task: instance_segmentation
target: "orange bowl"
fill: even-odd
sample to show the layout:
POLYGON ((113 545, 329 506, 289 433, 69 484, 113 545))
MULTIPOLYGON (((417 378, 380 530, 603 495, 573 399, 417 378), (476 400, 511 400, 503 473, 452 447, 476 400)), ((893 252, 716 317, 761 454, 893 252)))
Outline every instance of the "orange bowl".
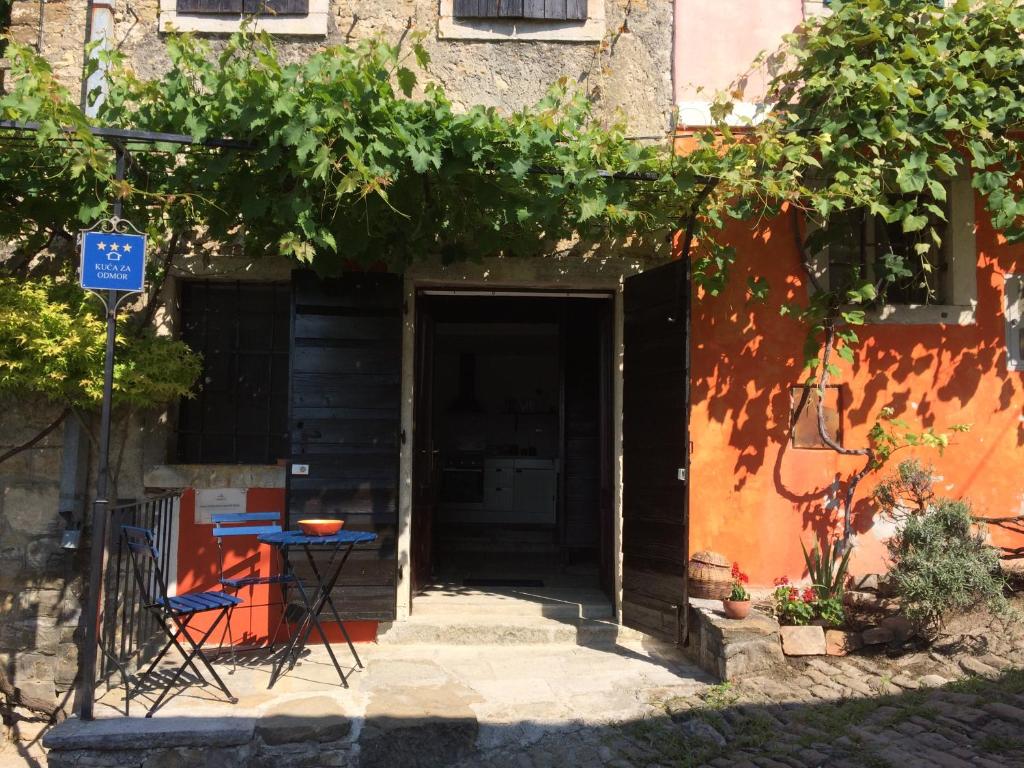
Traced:
POLYGON ((344 525, 344 520, 326 519, 307 519, 297 521, 302 533, 308 536, 329 536, 337 533, 344 525))

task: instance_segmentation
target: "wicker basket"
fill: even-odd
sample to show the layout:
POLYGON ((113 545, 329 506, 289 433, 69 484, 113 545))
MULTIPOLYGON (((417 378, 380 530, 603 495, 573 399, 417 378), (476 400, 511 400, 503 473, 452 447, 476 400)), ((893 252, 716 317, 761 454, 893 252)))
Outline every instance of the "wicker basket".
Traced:
POLYGON ((722 600, 729 596, 731 589, 731 563, 721 554, 709 551, 702 551, 694 554, 690 559, 688 566, 689 595, 698 598, 722 600))

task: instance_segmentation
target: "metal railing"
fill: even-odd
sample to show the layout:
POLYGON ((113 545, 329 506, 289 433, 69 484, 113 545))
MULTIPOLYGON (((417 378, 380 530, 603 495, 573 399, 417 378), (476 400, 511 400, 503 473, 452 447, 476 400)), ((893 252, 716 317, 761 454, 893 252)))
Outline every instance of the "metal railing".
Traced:
MULTIPOLYGON (((111 507, 108 511, 106 559, 103 576, 102 610, 99 637, 100 652, 98 682, 105 682, 107 690, 119 683, 125 684, 127 700, 128 679, 136 669, 159 650, 160 627, 153 613, 145 608, 144 599, 131 563, 121 530, 122 526, 129 525, 151 529, 155 532, 159 557, 157 564, 169 584, 173 585, 177 575, 172 572, 174 533, 177 523, 179 491, 111 507)), ((141 577, 146 580, 150 595, 157 594, 157 576, 152 560, 142 564, 141 577)))

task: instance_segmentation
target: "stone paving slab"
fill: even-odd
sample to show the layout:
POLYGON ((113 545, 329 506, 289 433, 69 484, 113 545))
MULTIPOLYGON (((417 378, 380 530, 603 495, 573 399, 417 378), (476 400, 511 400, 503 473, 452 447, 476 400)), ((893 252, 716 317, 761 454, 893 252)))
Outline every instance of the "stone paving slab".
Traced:
MULTIPOLYGON (((322 649, 316 648, 269 693, 267 667, 248 663, 232 673, 226 660, 217 663, 240 701, 235 707, 220 700, 218 691, 194 687, 176 695, 152 722, 153 733, 133 732, 149 745, 170 742, 183 721, 193 724, 191 736, 173 754, 137 751, 120 764, 93 760, 98 751, 56 752, 50 768, 115 765, 307 768, 348 766, 355 768, 538 768, 752 766, 756 768, 915 768, 923 766, 1024 766, 1024 670, 1018 669, 1024 645, 1021 625, 969 616, 934 646, 894 658, 882 654, 789 661, 781 671, 749 675, 723 686, 697 670, 677 650, 651 642, 600 648, 567 645, 501 646, 362 646, 366 669, 352 671, 351 688, 341 689, 322 649), (215 722, 207 740, 193 725, 215 722)), ((126 721, 116 715, 116 695, 99 709, 107 721, 93 725, 101 731, 131 731, 142 718, 126 721)), ((68 726, 67 747, 76 726, 68 726)))

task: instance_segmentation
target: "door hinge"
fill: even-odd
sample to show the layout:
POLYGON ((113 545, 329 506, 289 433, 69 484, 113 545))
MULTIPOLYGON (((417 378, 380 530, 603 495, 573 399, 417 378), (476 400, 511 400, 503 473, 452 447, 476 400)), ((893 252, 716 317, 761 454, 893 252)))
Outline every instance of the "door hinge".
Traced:
POLYGON ((687 482, 688 473, 686 468, 677 468, 677 479, 680 481, 687 482))

